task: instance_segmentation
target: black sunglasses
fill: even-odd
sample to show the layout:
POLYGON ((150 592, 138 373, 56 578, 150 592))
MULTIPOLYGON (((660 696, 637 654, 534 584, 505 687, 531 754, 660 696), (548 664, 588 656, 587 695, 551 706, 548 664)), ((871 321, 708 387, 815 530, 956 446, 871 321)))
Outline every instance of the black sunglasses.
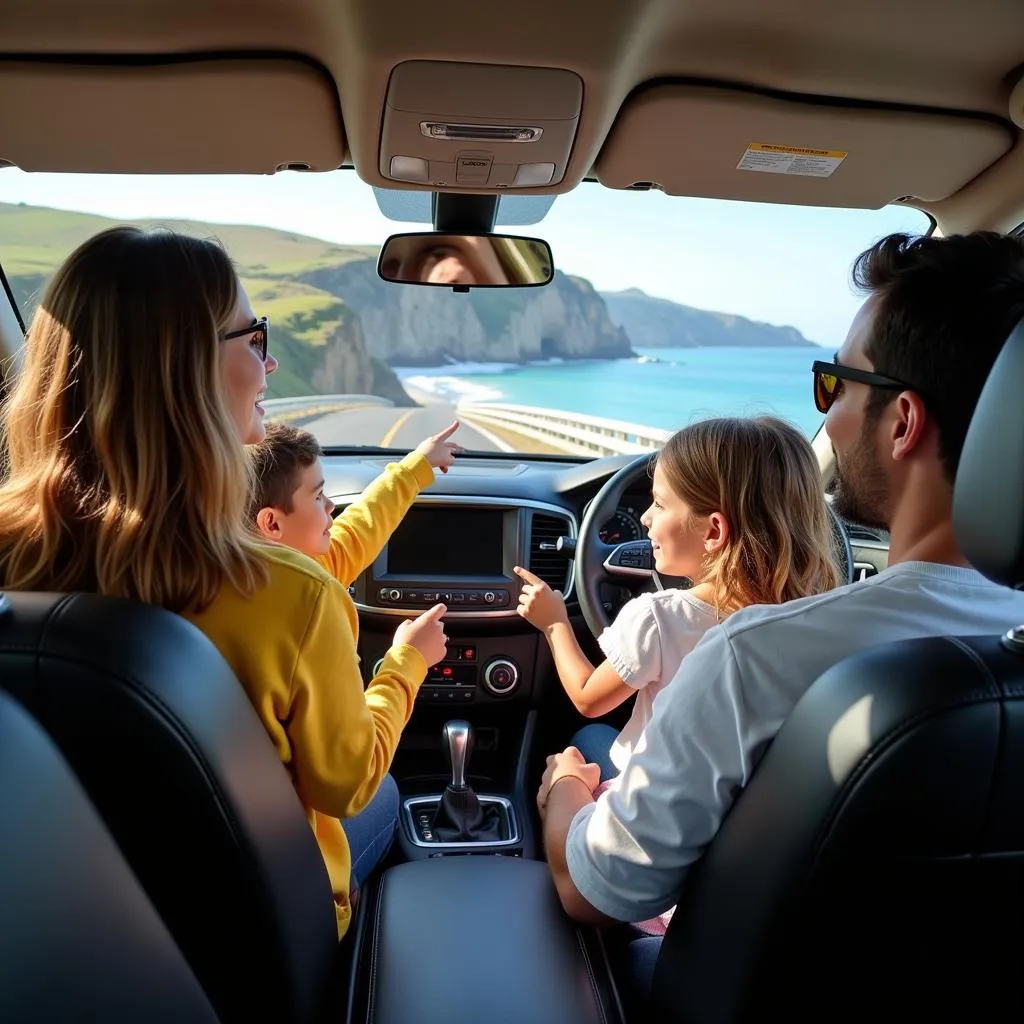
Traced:
POLYGON ((258 335, 262 360, 266 362, 268 351, 269 318, 264 316, 259 318, 247 327, 230 332, 222 336, 222 340, 228 340, 253 334, 258 335))
POLYGON ((817 410, 823 414, 827 413, 841 392, 841 383, 845 380, 877 387, 901 390, 916 390, 910 385, 887 376, 868 371, 861 370, 833 362, 813 361, 812 372, 814 376, 814 399, 817 410))

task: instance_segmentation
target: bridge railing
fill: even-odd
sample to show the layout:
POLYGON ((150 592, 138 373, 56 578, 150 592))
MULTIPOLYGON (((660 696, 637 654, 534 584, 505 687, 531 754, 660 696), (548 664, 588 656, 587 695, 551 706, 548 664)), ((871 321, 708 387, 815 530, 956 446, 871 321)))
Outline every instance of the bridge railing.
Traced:
POLYGON ((671 435, 670 431, 614 419, 526 405, 494 403, 476 403, 467 401, 458 403, 458 415, 468 423, 478 424, 485 429, 489 426, 500 428, 528 437, 569 454, 591 455, 636 454, 658 450, 671 435))
POLYGON ((393 406, 393 401, 378 396, 362 394, 333 394, 331 395, 314 395, 290 398, 264 400, 262 404, 266 411, 268 420, 287 422, 300 419, 309 419, 359 406, 393 406))

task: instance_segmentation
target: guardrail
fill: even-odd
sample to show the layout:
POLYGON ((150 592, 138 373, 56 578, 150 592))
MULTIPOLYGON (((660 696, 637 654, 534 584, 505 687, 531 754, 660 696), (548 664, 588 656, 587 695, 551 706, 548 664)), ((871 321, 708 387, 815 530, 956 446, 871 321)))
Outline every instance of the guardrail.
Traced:
POLYGON ((279 399, 264 400, 262 404, 267 414, 267 419, 282 422, 311 418, 361 406, 382 406, 389 407, 395 405, 391 400, 374 395, 356 394, 335 394, 331 395, 316 395, 279 399))
POLYGON ((670 431, 612 419, 532 406, 492 403, 478 403, 466 401, 458 404, 458 417, 467 421, 506 429, 549 445, 569 454, 593 455, 636 454, 658 450, 671 435, 670 431))

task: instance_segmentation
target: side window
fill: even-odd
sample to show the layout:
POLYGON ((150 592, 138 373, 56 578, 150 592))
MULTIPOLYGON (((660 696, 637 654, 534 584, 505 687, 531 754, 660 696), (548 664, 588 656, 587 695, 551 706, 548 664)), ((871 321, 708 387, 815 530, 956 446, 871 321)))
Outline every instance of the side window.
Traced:
POLYGON ((0 283, 2 290, 0 297, 0 401, 5 396, 17 367, 17 360, 25 334, 25 325, 20 312, 17 297, 10 284, 4 269, 0 265, 0 283))

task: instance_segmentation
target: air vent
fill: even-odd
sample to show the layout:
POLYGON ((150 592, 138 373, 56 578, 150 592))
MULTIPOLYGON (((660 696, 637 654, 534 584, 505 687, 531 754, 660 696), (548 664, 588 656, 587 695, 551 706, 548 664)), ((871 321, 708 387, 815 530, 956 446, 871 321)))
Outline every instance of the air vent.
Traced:
POLYGON ((570 579, 571 563, 564 555, 552 549, 547 551, 541 546, 554 545, 560 536, 569 535, 571 527, 569 519, 558 516, 534 513, 532 517, 529 550, 529 569, 543 580, 553 589, 567 593, 570 579))

